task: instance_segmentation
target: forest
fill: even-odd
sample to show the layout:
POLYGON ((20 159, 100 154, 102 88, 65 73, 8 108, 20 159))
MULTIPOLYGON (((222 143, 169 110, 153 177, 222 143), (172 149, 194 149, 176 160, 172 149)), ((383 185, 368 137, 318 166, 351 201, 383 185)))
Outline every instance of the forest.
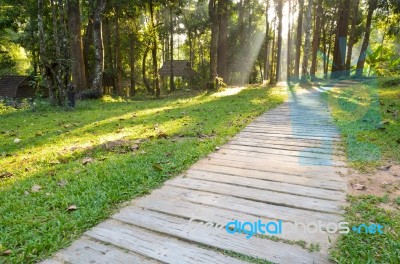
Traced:
POLYGON ((283 81, 309 81, 346 76, 391 76, 400 74, 399 62, 400 3, 395 0, 318 0, 312 1, 297 0, 263 1, 259 0, 165 1, 130 1, 126 0, 66 1, 20 1, 2 0, 0 8, 0 73, 31 75, 37 87, 46 87, 51 103, 63 106, 70 83, 80 97, 99 97, 104 94, 132 97, 138 90, 159 96, 161 91, 172 92, 177 88, 187 87, 196 89, 213 88, 219 84, 236 85, 267 82, 276 83, 283 81), (186 60, 195 72, 186 76, 174 76, 173 61, 186 60), (160 77, 159 70, 165 63, 167 73, 160 77))
POLYGON ((399 263, 400 253, 400 0, 14 0, 0 0, 0 263, 344 263, 399 263), (260 233, 230 228, 231 223, 260 223, 261 219, 284 224, 303 223, 307 232, 260 233), (308 232, 309 223, 323 224, 317 233, 308 232), (338 229, 344 223, 348 232, 338 229))

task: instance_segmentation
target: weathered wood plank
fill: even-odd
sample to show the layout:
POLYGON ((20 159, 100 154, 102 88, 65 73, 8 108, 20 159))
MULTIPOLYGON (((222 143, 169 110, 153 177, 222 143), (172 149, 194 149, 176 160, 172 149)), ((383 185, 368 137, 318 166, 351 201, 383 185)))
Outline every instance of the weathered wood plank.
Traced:
POLYGON ((226 250, 231 250, 243 254, 268 260, 273 262, 284 263, 329 263, 319 254, 310 253, 305 249, 293 247, 287 244, 282 243, 256 237, 250 239, 246 239, 244 234, 229 234, 223 229, 214 229, 207 227, 201 227, 193 225, 189 225, 187 220, 147 210, 142 210, 134 207, 130 207, 113 216, 113 218, 123 222, 132 224, 167 234, 179 237, 180 238, 226 250))
MULTIPOLYGON (((145 199, 139 199, 133 204, 136 206, 146 208, 155 211, 165 213, 171 215, 178 216, 185 219, 202 221, 203 222, 211 222, 220 225, 225 225, 233 219, 236 219, 242 221, 256 222, 260 219, 263 221, 276 220, 280 219, 272 219, 257 217, 253 215, 221 208, 217 208, 202 204, 197 204, 182 200, 175 199, 173 200, 166 196, 158 196, 156 197, 148 197, 145 199)), ((284 231, 279 236, 279 238, 294 241, 302 240, 308 243, 318 243, 321 247, 321 252, 327 252, 333 241, 336 236, 335 234, 330 234, 329 238, 319 233, 305 233, 300 227, 297 231, 291 232, 284 231)), ((287 225, 291 222, 283 221, 283 230, 287 230, 287 225)), ((325 222, 323 226, 325 229, 325 222)))
POLYGON ((288 163, 279 161, 267 162, 263 159, 246 157, 233 155, 221 154, 217 152, 212 154, 192 166, 201 168, 204 164, 212 164, 230 166, 237 168, 250 169, 262 171, 273 172, 280 173, 284 175, 295 175, 308 177, 325 179, 331 181, 337 181, 346 182, 346 180, 338 175, 338 173, 347 173, 347 169, 338 167, 322 166, 307 166, 303 164, 288 163))
POLYGON ((233 211, 241 212, 247 214, 253 215, 257 217, 262 217, 270 219, 281 219, 289 222, 300 221, 306 222, 309 221, 316 221, 320 220, 323 224, 331 222, 340 221, 341 216, 337 214, 310 211, 306 209, 301 209, 282 206, 259 202, 241 198, 203 191, 192 190, 173 186, 165 186, 161 189, 153 191, 152 196, 170 197, 173 200, 184 200, 199 204, 204 204, 233 211))
MULTIPOLYGON (((255 158, 261 159, 263 163, 273 163, 276 161, 287 163, 288 166, 291 166, 294 162, 294 164, 306 166, 315 165, 339 167, 347 165, 344 162, 332 160, 333 159, 322 159, 302 157, 295 157, 286 155, 286 156, 274 154, 254 152, 221 148, 218 152, 218 154, 236 156, 240 157, 255 158)), ((215 153, 211 154, 212 155, 215 153)))
POLYGON ((67 263, 76 264, 83 264, 85 263, 89 264, 93 263, 100 264, 123 264, 128 263, 147 264, 151 264, 162 263, 152 259, 144 258, 144 257, 128 251, 120 249, 107 245, 101 243, 93 240, 86 237, 82 237, 82 238, 76 241, 68 248, 59 252, 54 256, 57 260, 61 260, 67 263))
POLYGON ((168 185, 195 190, 205 191, 237 197, 271 204, 288 207, 328 213, 338 213, 342 212, 341 203, 336 201, 329 201, 311 197, 307 197, 284 193, 266 190, 261 190, 242 186, 238 186, 221 183, 203 181, 195 179, 178 177, 178 178, 165 182, 168 185))
POLYGON ((219 253, 201 248, 195 245, 180 241, 174 238, 157 234, 153 232, 147 231, 141 228, 130 225, 126 225, 114 220, 109 220, 102 223, 85 233, 89 237, 126 249, 151 258, 167 263, 189 264, 202 263, 211 263, 213 264, 224 263, 228 264, 233 263, 245 263, 240 260, 225 256, 219 253))
POLYGON ((330 190, 342 191, 346 190, 347 185, 345 182, 331 181, 327 179, 321 178, 306 177, 302 176, 294 175, 286 175, 274 172, 271 172, 240 168, 211 164, 213 163, 205 163, 197 165, 188 170, 186 174, 190 176, 195 175, 200 176, 209 173, 216 173, 237 176, 248 178, 261 179, 267 181, 279 182, 284 183, 290 183, 295 185, 316 187, 318 188, 330 190))
MULTIPOLYGON (((302 185, 295 185, 290 183, 286 183, 262 180, 263 179, 247 178, 241 176, 229 175, 216 172, 210 172, 190 171, 184 174, 186 177, 203 180, 217 182, 232 184, 265 190, 275 191, 284 193, 293 194, 301 196, 312 197, 322 199, 345 202, 346 196, 344 192, 333 190, 324 189, 302 185)), ((307 179, 308 181, 312 181, 312 179, 307 179)))
POLYGON ((268 148, 257 146, 247 146, 231 144, 227 144, 220 148, 225 149, 240 150, 244 151, 253 152, 263 153, 276 155, 296 157, 300 157, 316 159, 329 160, 333 160, 342 161, 345 159, 341 156, 337 156, 332 153, 320 153, 307 151, 307 149, 304 149, 304 151, 300 150, 290 150, 280 149, 268 148))

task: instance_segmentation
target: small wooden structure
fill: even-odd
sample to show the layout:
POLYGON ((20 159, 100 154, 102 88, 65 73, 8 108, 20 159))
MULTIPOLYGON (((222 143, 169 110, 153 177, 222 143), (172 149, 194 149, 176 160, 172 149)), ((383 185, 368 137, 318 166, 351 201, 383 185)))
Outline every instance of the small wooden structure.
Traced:
POLYGON ((26 76, 10 75, 6 75, 4 76, 0 76, 0 97, 15 98, 21 99, 22 98, 31 98, 35 97, 35 89, 30 83, 31 80, 32 82, 32 77, 26 76))
MULTIPOLYGON (((189 61, 185 60, 173 60, 172 62, 174 77, 180 77, 190 79, 194 77, 199 74, 194 70, 192 69, 189 61)), ((162 77, 167 77, 171 75, 171 61, 167 60, 159 70, 159 75, 162 77)))

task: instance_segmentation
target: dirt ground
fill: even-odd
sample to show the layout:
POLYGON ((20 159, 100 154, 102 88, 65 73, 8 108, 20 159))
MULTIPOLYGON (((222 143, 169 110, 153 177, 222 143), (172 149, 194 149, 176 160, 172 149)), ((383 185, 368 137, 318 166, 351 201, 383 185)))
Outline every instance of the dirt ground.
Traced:
POLYGON ((378 196, 382 196, 388 194, 391 201, 388 203, 382 205, 383 209, 399 210, 400 206, 393 202, 394 199, 400 196, 400 165, 387 163, 388 164, 379 168, 377 172, 373 173, 360 173, 350 169, 348 176, 347 174, 346 177, 349 183, 348 190, 348 194, 353 195, 360 195, 369 194, 378 196))

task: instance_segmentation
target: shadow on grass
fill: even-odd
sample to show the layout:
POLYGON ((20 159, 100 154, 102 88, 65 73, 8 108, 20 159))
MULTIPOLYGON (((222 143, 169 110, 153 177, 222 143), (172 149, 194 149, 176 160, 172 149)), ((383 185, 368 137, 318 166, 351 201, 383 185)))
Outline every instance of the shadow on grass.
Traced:
MULTIPOLYGON (((41 166, 33 173, 27 173, 24 178, 16 179, 12 184, 2 189, 2 194, 0 198, 2 221, 0 233, 2 247, 12 250, 11 256, 0 258, 15 263, 33 262, 46 257, 58 249, 66 246, 88 229, 111 214, 120 202, 142 195, 159 186, 166 180, 186 169, 196 161, 214 150, 216 146, 224 143, 254 117, 282 102, 283 97, 262 89, 247 89, 236 95, 217 98, 200 97, 199 102, 186 107, 184 100, 173 109, 144 117, 138 123, 145 122, 151 132, 128 135, 131 139, 146 137, 152 139, 141 144, 136 152, 118 153, 108 152, 95 143, 89 151, 84 150, 64 164, 41 166), (176 129, 164 125, 174 119, 182 119, 176 129), (169 138, 157 137, 157 131, 153 128, 156 123, 169 138), (95 161, 84 166, 80 160, 86 156, 91 156, 95 161), (35 184, 41 186, 40 192, 32 192, 31 187, 35 184), (68 211, 67 207, 73 204, 79 208, 75 211, 68 211), (253 101, 260 98, 264 100, 253 101)), ((114 125, 120 123, 120 119, 115 119, 109 124, 104 124, 95 129, 112 133, 114 125)), ((130 112, 130 108, 103 115, 104 119, 130 112)), ((159 104, 139 106, 141 108, 166 106, 177 101, 168 100, 159 104)), ((110 104, 117 109, 121 104, 110 104)), ((77 128, 87 132, 83 126, 77 128)), ((97 120, 91 117, 90 121, 97 120)), ((41 144, 47 143, 41 140, 41 144)))

